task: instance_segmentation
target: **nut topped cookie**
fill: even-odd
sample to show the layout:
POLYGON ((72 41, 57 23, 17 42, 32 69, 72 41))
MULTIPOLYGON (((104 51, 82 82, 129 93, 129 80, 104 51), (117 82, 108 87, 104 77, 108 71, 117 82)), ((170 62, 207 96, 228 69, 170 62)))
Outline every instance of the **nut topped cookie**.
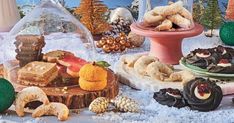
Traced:
POLYGON ((45 86, 49 84, 52 81, 58 76, 58 70, 56 64, 54 63, 39 62, 35 61, 28 64, 22 68, 18 71, 18 82, 22 84, 28 85, 45 86))

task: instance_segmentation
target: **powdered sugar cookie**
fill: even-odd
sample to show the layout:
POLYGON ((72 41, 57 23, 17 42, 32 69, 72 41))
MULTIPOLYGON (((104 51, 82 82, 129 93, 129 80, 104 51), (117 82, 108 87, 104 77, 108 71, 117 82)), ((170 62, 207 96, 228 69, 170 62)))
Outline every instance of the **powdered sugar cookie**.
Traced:
POLYGON ((36 109, 35 110, 32 115, 32 117, 37 118, 35 117, 40 117, 44 115, 53 115, 57 116, 59 120, 63 121, 68 119, 69 111, 69 110, 66 105, 65 105, 61 103, 51 102, 53 103, 49 103, 48 105, 42 105, 40 106, 36 109))
POLYGON ((49 101, 46 94, 43 91, 43 90, 38 87, 29 87, 22 90, 22 91, 18 93, 16 97, 15 108, 17 115, 22 117, 23 115, 24 117, 24 108, 27 103, 34 101, 39 101, 43 103, 44 104, 48 104, 49 102, 49 101))

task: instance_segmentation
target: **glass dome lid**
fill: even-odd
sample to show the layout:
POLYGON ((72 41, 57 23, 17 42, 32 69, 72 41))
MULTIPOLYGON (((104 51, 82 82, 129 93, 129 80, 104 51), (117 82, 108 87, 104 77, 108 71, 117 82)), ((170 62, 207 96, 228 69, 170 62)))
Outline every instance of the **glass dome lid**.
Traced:
MULTIPOLYGON (((96 53, 93 47, 93 40, 92 36, 86 27, 83 25, 59 3, 52 0, 41 0, 40 4, 30 13, 18 22, 10 32, 8 38, 5 39, 3 46, 5 50, 4 53, 4 60, 6 61, 18 59, 17 57, 21 56, 26 58, 26 55, 31 56, 37 53, 37 56, 45 54, 49 52, 58 51, 66 51, 73 54, 78 57, 84 59, 88 61, 94 60, 92 56, 96 53), (34 50, 37 49, 37 52, 34 50)), ((38 60, 34 55, 34 58, 31 57, 31 60, 38 60)))

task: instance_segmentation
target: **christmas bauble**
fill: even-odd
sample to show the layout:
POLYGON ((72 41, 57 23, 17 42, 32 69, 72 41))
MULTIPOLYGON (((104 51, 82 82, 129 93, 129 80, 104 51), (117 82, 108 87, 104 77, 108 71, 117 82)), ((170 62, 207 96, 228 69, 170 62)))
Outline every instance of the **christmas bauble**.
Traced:
POLYGON ((2 78, 0 78, 0 113, 3 112, 9 108, 13 103, 15 99, 15 92, 14 88, 11 83, 7 80, 2 78))
POLYGON ((220 37, 223 42, 224 43, 228 45, 234 46, 234 22, 228 22, 223 25, 222 26, 220 29, 220 37))

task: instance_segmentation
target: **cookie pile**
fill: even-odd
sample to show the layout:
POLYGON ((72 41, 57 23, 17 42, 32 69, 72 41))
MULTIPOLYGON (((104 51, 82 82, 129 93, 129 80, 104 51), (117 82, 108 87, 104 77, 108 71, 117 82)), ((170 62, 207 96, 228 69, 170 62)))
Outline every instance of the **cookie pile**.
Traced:
POLYGON ((38 61, 42 60, 43 55, 42 53, 42 49, 45 45, 44 37, 43 36, 31 35, 19 35, 16 37, 16 41, 14 43, 16 47, 16 48, 15 52, 17 53, 16 58, 19 62, 20 67, 22 67, 29 63, 33 61, 38 61))
POLYGON ((160 6, 156 7, 152 10, 148 12, 144 15, 144 20, 143 22, 145 26, 150 26, 155 27, 155 30, 158 31, 167 31, 174 30, 179 27, 185 29, 187 29, 191 27, 192 25, 192 15, 187 9, 183 7, 183 2, 181 1, 179 1, 174 3, 170 1, 169 5, 165 6, 160 6))
POLYGON ((190 65, 196 66, 205 70, 206 71, 213 73, 220 73, 233 74, 234 72, 234 49, 228 47, 224 47, 220 45, 221 46, 213 47, 215 48, 201 49, 196 49, 193 51, 192 51, 184 58, 186 63, 190 65))

